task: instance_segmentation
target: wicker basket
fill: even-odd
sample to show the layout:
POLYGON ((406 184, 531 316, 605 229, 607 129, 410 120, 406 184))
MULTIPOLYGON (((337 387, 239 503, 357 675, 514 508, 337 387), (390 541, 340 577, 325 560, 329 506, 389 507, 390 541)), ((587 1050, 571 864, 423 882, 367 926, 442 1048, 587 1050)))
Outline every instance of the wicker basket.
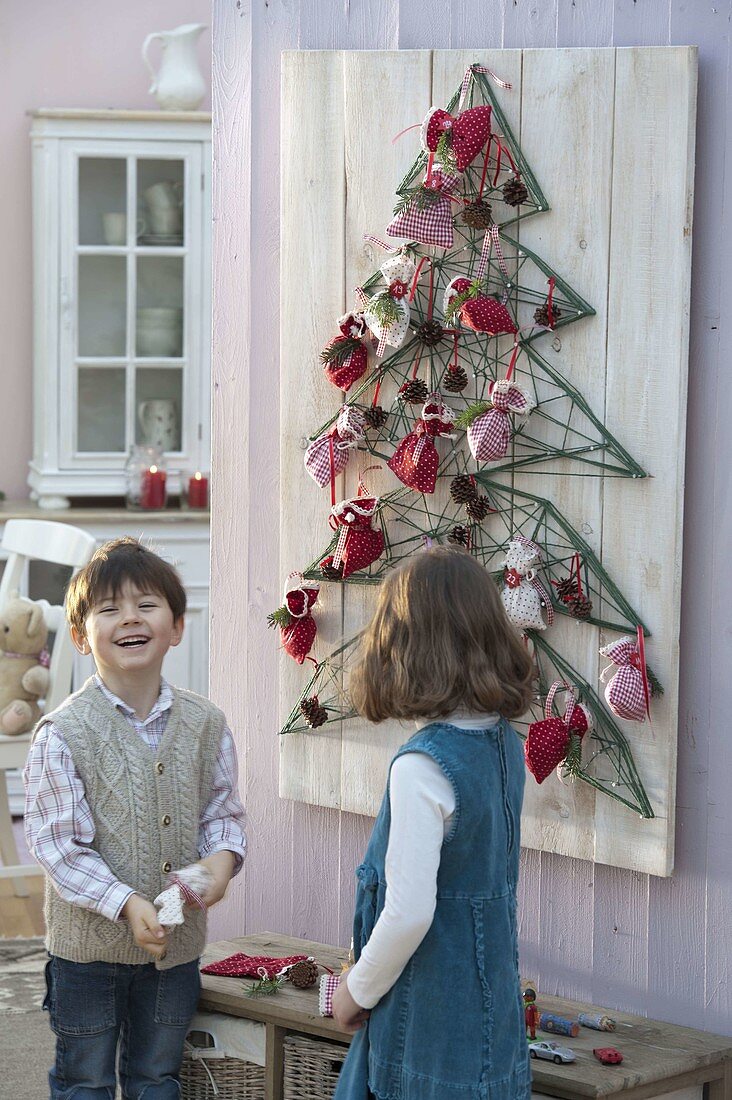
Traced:
POLYGON ((182 1100, 264 1100, 265 1088, 265 1071, 263 1067, 237 1058, 223 1057, 211 1042, 211 1037, 204 1032, 192 1032, 188 1038, 180 1071, 181 1093, 182 1100))
POLYGON ((287 1035, 284 1041, 284 1085, 283 1090, 284 1100, 330 1100, 334 1093, 340 1072, 348 1050, 347 1046, 311 1039, 298 1035, 287 1035))

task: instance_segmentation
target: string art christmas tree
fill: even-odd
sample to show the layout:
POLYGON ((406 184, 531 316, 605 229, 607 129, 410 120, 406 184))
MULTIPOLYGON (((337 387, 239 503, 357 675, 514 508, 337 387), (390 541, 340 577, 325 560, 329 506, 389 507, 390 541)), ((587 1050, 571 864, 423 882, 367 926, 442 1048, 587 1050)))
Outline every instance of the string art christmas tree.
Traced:
POLYGON ((422 150, 400 184, 386 239, 366 237, 383 255, 379 268, 355 293, 352 311, 334 323, 334 334, 321 355, 326 376, 343 395, 331 418, 313 431, 305 458, 306 470, 331 497, 323 516, 333 530, 316 559, 288 578, 283 606, 271 616, 288 654, 315 667, 281 732, 294 734, 356 717, 347 695, 347 670, 357 639, 350 639, 319 662, 311 654, 317 631, 317 599, 326 600, 333 585, 377 585, 391 566, 427 545, 444 542, 465 547, 496 578, 508 614, 534 653, 538 677, 537 700, 526 743, 527 765, 540 783, 553 771, 582 780, 648 818, 654 815, 617 717, 644 720, 652 690, 662 690, 645 663, 646 626, 591 548, 551 501, 514 485, 514 473, 640 478, 646 473, 605 426, 576 387, 539 352, 540 342, 595 312, 567 281, 507 230, 520 220, 549 209, 496 99, 486 69, 473 64, 446 109, 432 108, 419 128, 422 150), (602 651, 618 666, 602 703, 596 690, 551 643, 555 616, 572 617, 582 629, 606 629, 625 636, 602 651), (360 470, 356 496, 337 501, 335 480, 351 461, 360 470), (392 486, 377 496, 368 489, 370 469, 392 470, 392 486), (563 714, 552 709, 564 698, 563 714))

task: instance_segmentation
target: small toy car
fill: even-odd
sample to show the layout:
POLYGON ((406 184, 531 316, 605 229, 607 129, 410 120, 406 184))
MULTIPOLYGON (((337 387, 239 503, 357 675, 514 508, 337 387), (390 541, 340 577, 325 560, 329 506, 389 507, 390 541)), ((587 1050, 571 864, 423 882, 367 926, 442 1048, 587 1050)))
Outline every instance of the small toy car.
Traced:
POLYGON ((605 1047, 601 1048, 593 1048, 593 1055, 604 1065, 620 1064, 623 1060, 623 1056, 618 1050, 613 1047, 605 1047))
POLYGON ((528 1047, 531 1057, 549 1060, 557 1064, 570 1063, 576 1061, 576 1056, 573 1050, 568 1047, 562 1046, 553 1041, 538 1041, 530 1042, 528 1047))

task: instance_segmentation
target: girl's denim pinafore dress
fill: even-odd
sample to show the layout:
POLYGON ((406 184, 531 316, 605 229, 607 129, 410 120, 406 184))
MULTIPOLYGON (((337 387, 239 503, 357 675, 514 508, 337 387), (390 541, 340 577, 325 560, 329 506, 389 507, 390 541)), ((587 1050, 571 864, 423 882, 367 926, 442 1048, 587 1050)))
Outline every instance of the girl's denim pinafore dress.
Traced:
MULTIPOLYGON (((450 832, 444 840, 438 874, 436 910, 431 928, 395 984, 373 1009, 367 1026, 355 1034, 333 1100, 366 1100, 370 1091, 380 1100, 530 1100, 530 1070, 518 969, 516 891, 519 863, 519 827, 525 772, 521 740, 505 719, 486 730, 466 730, 436 722, 421 730, 396 753, 419 752, 432 756, 450 780, 455 792, 456 808, 450 832)), ((359 956, 384 905, 386 887, 384 866, 391 823, 388 786, 362 865, 358 868, 354 940, 355 957, 359 956)))

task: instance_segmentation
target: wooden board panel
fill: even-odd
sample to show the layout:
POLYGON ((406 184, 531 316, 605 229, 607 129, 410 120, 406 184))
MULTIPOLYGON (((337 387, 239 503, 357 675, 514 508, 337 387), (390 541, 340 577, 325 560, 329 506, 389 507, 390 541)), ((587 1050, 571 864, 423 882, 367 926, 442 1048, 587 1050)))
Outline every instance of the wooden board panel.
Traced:
MULTIPOLYGON (((648 413, 661 407, 660 390, 646 388, 659 369, 639 370, 637 357, 663 345, 663 385, 674 394, 674 426, 683 425, 688 305, 689 217, 693 155, 695 56, 692 50, 467 51, 287 54, 283 57, 282 346, 282 468, 281 573, 304 567, 325 544, 323 525, 329 502, 304 473, 299 441, 336 411, 337 397, 316 368, 318 351, 333 334, 333 321, 350 302, 351 288, 378 267, 382 256, 363 251, 362 233, 383 234, 398 179, 415 152, 413 133, 392 147, 389 137, 422 117, 428 106, 446 102, 468 64, 479 60, 513 81, 515 88, 500 99, 552 209, 521 224, 521 240, 567 279, 597 312, 538 349, 579 388, 597 415, 642 464, 650 454, 665 459, 653 482, 517 475, 514 484, 551 500, 606 560, 610 572, 641 613, 658 605, 652 630, 665 646, 651 661, 667 689, 663 704, 654 710, 654 735, 630 730, 641 757, 638 765, 660 819, 649 824, 583 784, 562 788, 552 779, 539 791, 529 786, 523 829, 524 843, 539 849, 660 874, 670 873, 672 857, 681 514, 679 505, 683 473, 683 433, 673 439, 673 461, 667 461, 668 437, 661 439, 667 421, 648 413), (668 585, 660 581, 655 567, 633 572, 627 563, 647 556, 675 562, 668 585), (623 523, 630 514, 634 523, 630 557, 624 554, 623 523), (661 254, 664 276, 652 284, 647 275, 661 254), (625 255, 631 231, 640 233, 634 255, 625 255), (653 180, 674 177, 659 199, 653 180), (649 489, 661 511, 644 509, 649 489), (662 74, 666 54, 673 76, 662 74)), ((280 793, 315 804, 374 814, 391 751, 409 730, 368 730, 364 723, 350 722, 283 738, 280 793)), ((370 590, 328 585, 318 619, 320 655, 361 626, 374 599, 370 590)), ((597 630, 565 621, 552 628, 554 641, 600 693, 597 630)), ((283 720, 305 684, 306 673, 283 657, 280 695, 283 720)), ((355 488, 355 462, 343 492, 355 488)), ((379 492, 381 471, 366 480, 379 492)))

